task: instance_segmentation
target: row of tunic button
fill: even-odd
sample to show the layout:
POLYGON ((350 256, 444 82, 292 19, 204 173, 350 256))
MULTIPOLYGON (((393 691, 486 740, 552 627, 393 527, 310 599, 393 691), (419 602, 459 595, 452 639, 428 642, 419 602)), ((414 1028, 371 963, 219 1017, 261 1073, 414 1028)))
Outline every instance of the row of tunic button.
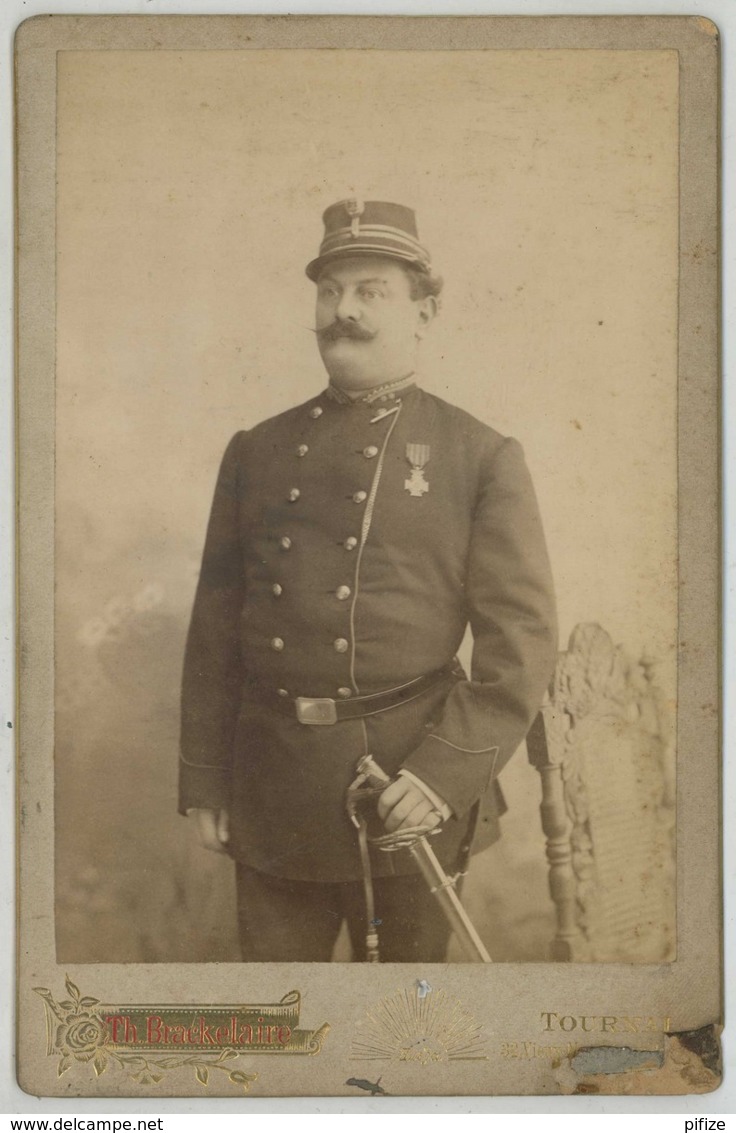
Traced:
MULTIPOLYGON (((350 643, 344 638, 338 638, 333 641, 333 647, 336 652, 341 654, 347 652, 350 643)), ((282 652, 285 648, 285 643, 283 639, 279 637, 273 637, 270 643, 272 649, 277 652, 282 652)))
MULTIPOLYGON (((374 445, 370 445, 362 449, 362 455, 367 459, 374 459, 378 454, 379 448, 374 445)), ((296 450, 297 455, 299 458, 306 456, 309 451, 309 446, 303 443, 298 446, 296 450)))
MULTIPOLYGON (((365 503, 368 498, 368 492, 363 492, 361 487, 360 492, 354 492, 350 497, 353 503, 365 503)), ((296 503, 301 494, 298 488, 291 488, 288 498, 290 503, 296 503)), ((290 547, 284 547, 284 551, 288 551, 290 547)))
MULTIPOLYGON (((343 546, 348 550, 351 551, 357 547, 358 543, 358 539, 354 536, 350 536, 345 539, 343 546)), ((282 550, 287 551, 291 549, 293 542, 289 536, 282 536, 279 540, 279 544, 282 550)))
MULTIPOLYGON (((368 493, 363 490, 358 490, 350 497, 354 503, 359 504, 363 503, 367 498, 368 493)), ((298 488, 291 488, 288 494, 288 500, 293 503, 299 500, 301 493, 298 488)))
MULTIPOLYGON (((337 598, 342 601, 346 600, 350 597, 352 592, 349 586, 345 585, 341 585, 334 592, 337 598)), ((272 592, 275 597, 281 597, 283 593, 283 586, 279 583, 274 583, 271 588, 272 592)))

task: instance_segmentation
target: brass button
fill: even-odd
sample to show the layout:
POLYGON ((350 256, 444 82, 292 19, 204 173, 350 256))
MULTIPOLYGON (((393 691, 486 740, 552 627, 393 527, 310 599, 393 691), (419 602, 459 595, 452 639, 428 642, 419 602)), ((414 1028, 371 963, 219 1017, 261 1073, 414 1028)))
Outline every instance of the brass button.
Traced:
POLYGON ((343 638, 339 638, 334 641, 334 647, 335 651, 339 653, 346 653, 349 647, 349 642, 343 638))
POLYGON ((273 650, 278 652, 283 651, 285 645, 284 640, 279 637, 274 637, 271 641, 271 646, 273 650))
POLYGON ((284 536, 279 540, 280 546, 283 550, 287 551, 292 547, 292 540, 288 536, 284 536))
POLYGON ((370 445, 363 449, 363 454, 365 458, 369 459, 374 458, 378 453, 378 449, 376 445, 370 445))
POLYGON ((272 592, 276 597, 280 597, 283 592, 283 588, 280 584, 276 583, 272 587, 272 592))
POLYGON ((349 598, 351 594, 351 589, 346 585, 342 585, 337 588, 336 592, 336 597, 340 600, 345 600, 349 598))
POLYGON ((296 502, 300 497, 300 490, 297 488, 292 488, 289 492, 288 498, 290 502, 296 502))
POLYGON ((297 449, 297 456, 301 457, 305 456, 309 450, 308 446, 305 444, 300 444, 297 449))
POLYGON ((367 499, 367 492, 360 490, 353 494, 352 499, 357 505, 363 502, 367 499))
POLYGON ((318 406, 314 406, 310 411, 310 415, 313 419, 317 419, 323 414, 323 409, 318 406))
POLYGON ((358 540, 356 537, 350 536, 345 541, 344 545, 347 550, 352 550, 356 548, 358 544, 358 540))
POLYGON ((285 698, 289 696, 289 694, 288 690, 282 688, 278 688, 280 689, 277 689, 277 695, 283 698, 285 698))
POLYGON ((352 696, 352 690, 347 687, 341 687, 337 689, 337 696, 341 698, 346 699, 352 696))

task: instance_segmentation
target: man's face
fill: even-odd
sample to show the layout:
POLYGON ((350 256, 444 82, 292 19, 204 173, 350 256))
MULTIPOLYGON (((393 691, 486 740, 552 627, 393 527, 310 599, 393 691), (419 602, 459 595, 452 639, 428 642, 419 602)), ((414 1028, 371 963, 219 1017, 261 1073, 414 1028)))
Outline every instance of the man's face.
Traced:
POLYGON ((347 389, 365 389, 402 378, 415 370, 418 341, 436 312, 436 301, 432 296, 417 300, 412 299, 410 279, 399 264, 387 257, 361 256, 332 261, 324 268, 317 283, 316 324, 319 349, 326 368, 332 380, 347 389))

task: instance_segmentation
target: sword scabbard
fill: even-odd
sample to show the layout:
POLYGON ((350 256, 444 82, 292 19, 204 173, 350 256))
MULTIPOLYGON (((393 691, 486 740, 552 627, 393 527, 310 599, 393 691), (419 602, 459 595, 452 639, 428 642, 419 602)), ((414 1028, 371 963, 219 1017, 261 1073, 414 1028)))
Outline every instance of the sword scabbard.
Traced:
POLYGON ((456 893, 453 882, 448 878, 439 861, 425 838, 421 838, 409 848, 425 880, 440 906, 457 937, 467 958, 472 961, 490 963, 491 957, 456 893))

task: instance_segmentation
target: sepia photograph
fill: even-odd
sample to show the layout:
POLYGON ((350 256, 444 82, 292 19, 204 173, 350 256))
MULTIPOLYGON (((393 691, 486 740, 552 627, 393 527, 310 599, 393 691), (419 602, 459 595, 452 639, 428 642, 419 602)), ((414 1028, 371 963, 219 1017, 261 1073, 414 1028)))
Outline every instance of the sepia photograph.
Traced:
MULTIPOLYGON (((427 1063, 445 1064, 429 1092, 487 1092, 470 1063, 497 1058, 493 1090, 573 1089, 564 1073, 590 1030, 605 1044, 624 1031, 650 1058, 693 1014, 692 992, 678 1000, 699 907, 715 918, 708 837, 692 857, 694 812, 717 806, 707 649, 711 564, 692 532, 708 463, 697 465, 715 410, 711 349, 716 275, 706 238, 716 177, 690 160, 697 107, 712 109, 713 24, 685 21, 93 19, 24 26, 19 198, 40 217, 31 189, 24 189, 23 140, 41 123, 53 236, 43 277, 53 296, 53 366, 21 369, 21 496, 41 501, 45 589, 27 631, 44 639, 25 697, 48 712, 26 731, 29 823, 22 834, 21 892, 42 894, 42 941, 29 986, 60 1075, 89 1055, 96 1075, 174 1043, 203 1046, 206 1010, 264 1052, 319 1054, 321 1084, 300 1092, 345 1092, 346 1075, 326 1085, 339 1058, 409 1063, 394 1092, 415 1090, 427 1063), (703 361, 702 415, 683 430, 686 366, 703 361), (65 1029, 96 1008, 88 1051, 69 1047, 65 1029), (705 235, 683 265, 695 200, 705 235)), ((713 980, 699 1001, 703 1027, 715 1027, 713 980)), ((697 1088, 713 1089, 715 1068, 694 1072, 697 1088)), ((290 1090, 281 1066, 264 1093, 290 1090)), ((150 1087, 150 1053, 134 1088, 150 1087)))
POLYGON ((673 754, 676 557, 677 58, 673 52, 429 53, 294 52, 70 53, 59 62, 57 477, 57 945, 63 961, 233 960, 366 960, 366 947, 388 961, 443 961, 453 923, 430 890, 458 873, 471 911, 456 959, 615 959, 654 961, 674 958, 673 754), (443 872, 432 881, 415 857, 427 846, 443 872), (523 742, 550 689, 549 706, 526 753, 523 742))

